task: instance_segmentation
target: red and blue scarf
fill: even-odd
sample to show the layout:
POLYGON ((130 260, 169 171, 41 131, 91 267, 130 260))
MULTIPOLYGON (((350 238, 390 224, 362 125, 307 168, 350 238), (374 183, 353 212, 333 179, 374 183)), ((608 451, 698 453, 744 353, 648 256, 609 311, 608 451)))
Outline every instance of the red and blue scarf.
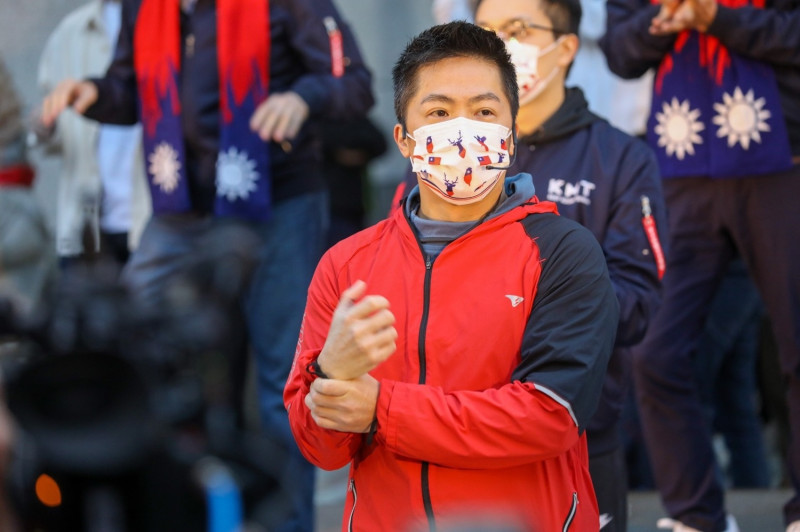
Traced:
MULTIPOLYGON (((270 215, 271 187, 269 167, 269 148, 249 126, 249 120, 257 107, 268 95, 270 41, 268 0, 217 0, 217 48, 220 95, 220 131, 216 178, 215 216, 233 216, 255 220, 265 220, 270 215)), ((181 66, 180 0, 143 0, 138 14, 134 38, 134 52, 141 121, 143 126, 145 159, 154 212, 159 213, 187 212, 192 208, 186 174, 186 164, 178 86, 181 66)))
MULTIPOLYGON (((743 57, 728 50, 715 37, 693 31, 684 31, 678 35, 672 51, 664 57, 656 75, 651 112, 648 124, 648 142, 656 151, 663 177, 707 176, 717 178, 758 175, 785 170, 791 167, 791 152, 774 72, 769 65, 743 57)), ((750 0, 719 0, 719 4, 733 9, 747 5, 750 0)), ((765 0, 752 0, 754 7, 763 8, 765 0)))

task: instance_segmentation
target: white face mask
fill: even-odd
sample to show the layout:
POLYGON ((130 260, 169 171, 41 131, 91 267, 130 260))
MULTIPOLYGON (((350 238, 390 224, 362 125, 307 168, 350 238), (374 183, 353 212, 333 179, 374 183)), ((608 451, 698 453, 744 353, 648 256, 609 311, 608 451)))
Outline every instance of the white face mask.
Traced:
POLYGON ((500 180, 508 163, 510 130, 505 126, 458 117, 450 120, 420 127, 407 136, 416 142, 411 160, 413 169, 420 177, 422 182, 448 202, 461 205, 474 203, 485 197, 496 185, 500 180))
POLYGON ((541 50, 537 45, 521 43, 515 39, 511 39, 505 42, 507 50, 516 69, 519 92, 519 102, 521 106, 533 101, 547 86, 561 68, 555 67, 543 80, 538 74, 538 62, 539 58, 554 50, 562 38, 560 38, 541 50))

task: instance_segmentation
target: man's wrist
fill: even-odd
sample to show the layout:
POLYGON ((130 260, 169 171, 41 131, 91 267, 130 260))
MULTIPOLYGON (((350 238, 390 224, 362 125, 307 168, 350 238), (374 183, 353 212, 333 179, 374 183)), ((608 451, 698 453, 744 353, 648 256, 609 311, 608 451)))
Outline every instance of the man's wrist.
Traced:
POLYGON ((307 366, 307 371, 311 374, 318 378, 326 379, 330 378, 322 369, 319 363, 319 358, 316 358, 310 362, 307 366))

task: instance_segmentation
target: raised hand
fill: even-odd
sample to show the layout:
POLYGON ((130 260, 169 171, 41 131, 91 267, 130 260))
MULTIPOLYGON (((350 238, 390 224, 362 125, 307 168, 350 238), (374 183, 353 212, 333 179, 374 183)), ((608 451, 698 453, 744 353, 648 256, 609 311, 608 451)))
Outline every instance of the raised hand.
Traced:
POLYGON ((362 281, 357 281, 344 291, 334 313, 326 341, 318 358, 318 362, 323 372, 331 378, 345 380, 357 378, 376 367, 395 352, 397 333, 394 327, 395 318, 389 307, 389 302, 385 297, 377 295, 366 295, 366 284, 362 281))

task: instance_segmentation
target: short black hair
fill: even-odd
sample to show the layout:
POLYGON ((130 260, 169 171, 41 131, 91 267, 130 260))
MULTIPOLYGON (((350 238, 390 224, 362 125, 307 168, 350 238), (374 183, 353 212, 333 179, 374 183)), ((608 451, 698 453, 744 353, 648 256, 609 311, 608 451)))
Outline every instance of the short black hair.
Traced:
MULTIPOLYGON (((579 28, 582 15, 582 8, 579 0, 530 0, 533 1, 538 1, 542 10, 551 22, 551 26, 556 30, 557 36, 565 34, 579 34, 579 28)), ((475 4, 474 13, 483 0, 478 0, 475 4)))
POLYGON ((504 43, 495 33, 468 22, 456 21, 429 28, 410 41, 393 67, 394 106, 398 122, 405 128, 407 107, 417 87, 417 75, 421 68, 445 59, 463 57, 482 59, 497 65, 505 94, 511 106, 512 117, 515 121, 519 106, 518 88, 515 69, 504 43))

